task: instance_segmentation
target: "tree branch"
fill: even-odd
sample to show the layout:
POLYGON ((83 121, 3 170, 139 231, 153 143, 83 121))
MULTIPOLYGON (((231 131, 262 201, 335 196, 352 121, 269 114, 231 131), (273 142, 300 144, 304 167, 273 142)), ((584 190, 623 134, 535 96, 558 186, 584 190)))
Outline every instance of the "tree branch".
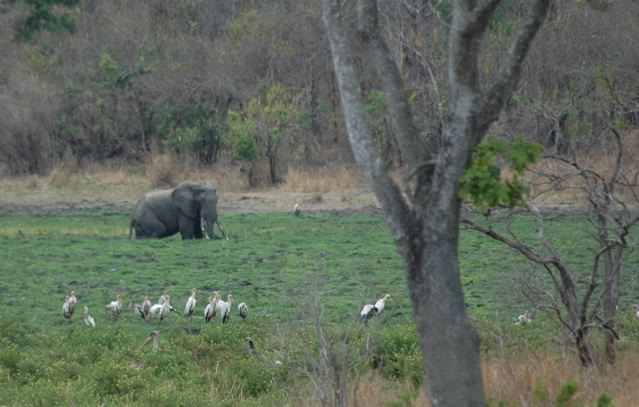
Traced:
POLYGON ((501 66, 498 73, 498 78, 484 97, 483 106, 479 115, 479 128, 476 143, 480 142, 490 126, 497 119, 500 112, 505 104, 511 97, 519 81, 521 74, 521 67, 534 38, 542 24, 547 14, 551 0, 534 0, 527 17, 526 21, 520 30, 508 51, 507 58, 501 66))
POLYGON ((383 161, 375 147, 370 130, 365 119, 362 96, 359 81, 359 77, 353 61, 351 49, 346 37, 340 18, 340 7, 337 0, 323 0, 323 19, 327 32, 334 63, 334 68, 340 92, 340 98, 349 139, 357 163, 373 187, 377 197, 386 211, 390 216, 396 239, 406 249, 414 237, 419 235, 419 231, 414 230, 418 224, 415 220, 416 216, 397 185, 390 177, 387 172, 383 161))
POLYGON ((424 166, 418 170, 418 164, 429 159, 429 155, 424 146, 418 141, 418 132, 415 126, 410 106, 406 97, 398 67, 393 59, 385 41, 380 33, 378 17, 377 0, 359 0, 358 7, 359 31, 364 42, 368 44, 369 48, 372 53, 376 71, 382 82, 385 94, 388 99, 388 107, 392 124, 402 156, 407 162, 413 171, 417 172, 418 187, 423 185, 426 181, 421 179, 420 174, 426 174, 424 166))

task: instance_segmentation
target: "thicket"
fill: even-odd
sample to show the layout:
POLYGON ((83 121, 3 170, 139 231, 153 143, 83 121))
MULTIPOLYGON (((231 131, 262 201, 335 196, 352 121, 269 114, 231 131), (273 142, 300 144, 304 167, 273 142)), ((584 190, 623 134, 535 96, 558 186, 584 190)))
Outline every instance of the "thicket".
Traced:
MULTIPOLYGON (((328 48, 320 18, 319 2, 311 1, 191 0, 177 3, 166 0, 68 2, 68 12, 52 26, 40 24, 44 30, 32 35, 24 35, 25 16, 29 15, 28 2, 0 2, 0 160, 7 174, 47 173, 63 159, 84 163, 106 161, 146 161, 159 154, 168 153, 209 166, 221 160, 241 162, 251 185, 259 182, 255 175, 260 168, 267 183, 281 182, 287 166, 341 164, 352 160, 343 127, 328 48)), ((577 1, 555 2, 548 22, 542 29, 526 63, 520 87, 493 133, 507 139, 522 137, 560 153, 570 146, 580 149, 604 148, 608 143, 603 130, 610 126, 623 130, 639 127, 639 58, 634 39, 639 38, 639 2, 621 0, 602 13, 577 1)), ((448 1, 408 1, 383 3, 384 32, 406 80, 413 109, 421 111, 419 129, 425 143, 437 143, 446 109, 445 84, 448 1)), ((364 53, 356 57, 363 70, 363 86, 367 93, 367 113, 381 153, 395 166, 403 165, 386 114, 386 99, 364 53)), ((485 76, 493 75, 508 36, 520 21, 525 0, 503 0, 490 27, 486 44, 488 56, 480 64, 485 76)))

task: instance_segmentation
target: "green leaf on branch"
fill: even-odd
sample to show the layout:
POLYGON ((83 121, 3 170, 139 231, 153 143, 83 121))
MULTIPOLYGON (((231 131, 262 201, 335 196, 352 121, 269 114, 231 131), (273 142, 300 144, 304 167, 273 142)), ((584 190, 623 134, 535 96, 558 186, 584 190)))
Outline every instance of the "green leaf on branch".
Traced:
POLYGON ((461 180, 461 193, 463 198, 472 202, 483 214, 487 214, 490 209, 501 206, 512 207, 523 205, 528 189, 519 179, 530 165, 538 160, 542 151, 542 146, 519 140, 511 144, 493 137, 489 137, 475 148, 471 163, 461 180), (512 179, 506 180, 501 178, 501 169, 498 164, 498 158, 502 158, 514 172, 512 179))

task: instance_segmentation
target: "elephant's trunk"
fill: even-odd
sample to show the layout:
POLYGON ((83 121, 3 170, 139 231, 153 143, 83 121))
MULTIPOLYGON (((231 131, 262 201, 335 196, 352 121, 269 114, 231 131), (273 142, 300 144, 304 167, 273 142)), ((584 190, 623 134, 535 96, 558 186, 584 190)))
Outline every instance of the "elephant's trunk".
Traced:
POLYGON ((215 237, 214 229, 214 225, 217 219, 217 215, 216 212, 210 212, 208 213, 204 213, 201 218, 202 232, 203 236, 207 239, 210 239, 215 237))

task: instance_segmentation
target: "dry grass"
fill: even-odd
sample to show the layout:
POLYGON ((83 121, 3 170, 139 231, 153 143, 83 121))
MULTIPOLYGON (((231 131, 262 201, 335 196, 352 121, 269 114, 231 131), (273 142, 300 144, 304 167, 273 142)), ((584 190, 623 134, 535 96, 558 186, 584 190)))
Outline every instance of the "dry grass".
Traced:
POLYGON ((305 169, 295 168, 289 169, 285 177, 285 182, 279 186, 280 191, 306 193, 317 192, 321 193, 334 192, 348 192, 359 191, 366 188, 366 182, 361 175, 358 169, 355 166, 339 165, 337 166, 305 169))
POLYGON ((547 394, 549 400, 555 400, 560 393, 562 386, 572 380, 577 384, 578 391, 573 399, 579 402, 593 404, 603 392, 609 393, 618 407, 637 405, 635 400, 639 400, 639 388, 631 383, 637 383, 636 375, 639 370, 639 355, 635 352, 628 351, 621 353, 616 365, 604 372, 595 369, 585 370, 581 368, 575 357, 571 355, 558 356, 550 354, 535 355, 531 353, 516 357, 485 359, 483 365, 486 389, 489 399, 498 401, 503 400, 509 405, 518 405, 523 406, 540 405, 540 394, 547 394))
MULTIPOLYGON (((639 396, 636 376, 639 371, 639 354, 635 351, 625 351, 620 353, 618 363, 607 371, 583 370, 573 355, 557 355, 552 352, 528 353, 522 356, 498 357, 484 359, 482 365, 487 398, 496 405, 501 400, 508 406, 552 406, 566 383, 573 381, 577 384, 577 392, 572 399, 572 405, 595 405, 598 398, 604 392, 611 396, 617 407, 636 407, 639 396)), ((348 383, 348 406, 430 406, 425 387, 416 388, 409 383, 400 383, 388 380, 374 372, 370 372, 348 383)), ((320 405, 319 397, 311 396, 311 405, 320 405)), ((309 405, 308 399, 299 398, 303 401, 296 405, 309 405)))

